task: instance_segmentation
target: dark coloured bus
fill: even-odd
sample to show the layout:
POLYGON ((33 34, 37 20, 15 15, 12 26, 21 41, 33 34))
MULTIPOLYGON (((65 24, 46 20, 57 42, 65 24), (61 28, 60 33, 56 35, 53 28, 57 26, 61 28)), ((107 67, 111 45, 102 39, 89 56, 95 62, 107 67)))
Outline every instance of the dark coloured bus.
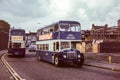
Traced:
POLYGON ((10 29, 9 31, 9 35, 8 48, 8 54, 14 56, 23 56, 24 58, 25 54, 25 48, 26 50, 25 43, 25 30, 23 29, 10 29))
POLYGON ((36 51, 37 59, 47 61, 52 63, 56 66, 61 66, 63 64, 74 64, 78 66, 82 66, 82 65, 84 61, 84 57, 83 53, 80 52, 79 49, 80 51, 81 39, 82 39, 81 34, 81 27, 79 22, 75 21, 59 21, 55 23, 45 27, 38 30, 37 33, 38 40, 36 41, 37 49, 36 51))

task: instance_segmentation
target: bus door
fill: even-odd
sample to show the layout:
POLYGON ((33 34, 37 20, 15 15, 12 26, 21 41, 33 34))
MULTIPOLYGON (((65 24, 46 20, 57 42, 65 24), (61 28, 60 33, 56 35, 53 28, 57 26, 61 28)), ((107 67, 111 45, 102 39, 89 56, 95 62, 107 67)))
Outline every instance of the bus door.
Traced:
POLYGON ((58 42, 54 42, 53 45, 53 52, 51 52, 51 62, 54 63, 54 55, 59 52, 60 43, 58 42))
POLYGON ((59 42, 54 42, 54 46, 53 49, 54 47, 54 52, 60 51, 59 50, 59 42))

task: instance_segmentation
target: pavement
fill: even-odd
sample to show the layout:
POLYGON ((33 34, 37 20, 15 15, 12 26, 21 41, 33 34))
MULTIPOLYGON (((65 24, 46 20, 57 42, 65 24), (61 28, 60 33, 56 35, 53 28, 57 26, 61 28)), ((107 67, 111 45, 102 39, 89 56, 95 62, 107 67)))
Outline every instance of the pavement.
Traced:
MULTIPOLYGON (((104 60, 97 59, 93 57, 96 57, 96 54, 93 53, 85 53, 84 57, 85 56, 85 62, 84 62, 84 65, 86 65, 86 66, 92 66, 92 67, 96 67, 96 68, 102 68, 102 69, 112 70, 112 71, 117 71, 120 72, 120 63, 112 63, 112 62, 109 62, 104 60)), ((97 58, 101 58, 101 57, 98 57, 99 56, 101 55, 101 53, 99 53, 97 54, 97 58), (100 55, 99 54, 100 54, 100 55)), ((117 56, 120 56, 120 54, 116 54, 117 56)), ((102 56, 107 54, 102 54, 102 56)), ((106 53, 109 54, 109 53, 106 53)), ((115 57, 118 58, 118 57, 115 57)), ((119 58, 120 58, 120 57, 119 58)))

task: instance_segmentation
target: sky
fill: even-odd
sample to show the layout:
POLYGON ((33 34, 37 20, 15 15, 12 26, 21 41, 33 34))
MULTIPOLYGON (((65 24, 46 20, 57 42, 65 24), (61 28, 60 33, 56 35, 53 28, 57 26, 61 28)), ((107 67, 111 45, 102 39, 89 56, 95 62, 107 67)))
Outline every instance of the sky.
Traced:
POLYGON ((34 32, 38 29, 58 21, 61 20, 69 20, 76 21, 80 22, 82 31, 83 30, 90 30, 92 26, 91 26, 92 24, 99 25, 103 25, 108 24, 108 26, 117 26, 117 20, 120 19, 120 4, 119 6, 120 0, 0 0, 0 20, 4 20, 10 24, 11 26, 12 27, 25 29, 27 33, 28 32, 30 31, 34 32))

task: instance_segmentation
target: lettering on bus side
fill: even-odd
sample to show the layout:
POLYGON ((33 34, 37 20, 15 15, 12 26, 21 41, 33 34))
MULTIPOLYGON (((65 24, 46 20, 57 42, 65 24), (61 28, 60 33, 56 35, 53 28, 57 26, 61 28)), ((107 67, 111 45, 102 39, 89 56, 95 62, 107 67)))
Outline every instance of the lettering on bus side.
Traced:
POLYGON ((75 40, 80 40, 81 38, 80 32, 60 32, 60 39, 64 39, 75 40))
POLYGON ((15 41, 13 40, 19 41, 23 41, 23 36, 11 36, 11 40, 12 40, 15 41))
POLYGON ((51 39, 52 39, 52 33, 48 34, 42 35, 39 36, 39 40, 51 39))
POLYGON ((68 39, 75 39, 75 36, 72 34, 67 34, 69 35, 65 38, 68 39))

